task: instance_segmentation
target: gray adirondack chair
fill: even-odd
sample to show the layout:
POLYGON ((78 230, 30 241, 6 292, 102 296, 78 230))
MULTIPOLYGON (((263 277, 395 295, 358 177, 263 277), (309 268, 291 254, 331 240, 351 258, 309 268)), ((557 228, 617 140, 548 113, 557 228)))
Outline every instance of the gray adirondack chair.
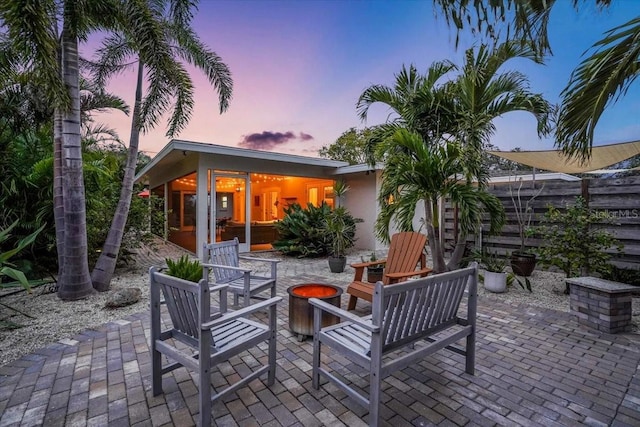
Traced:
POLYGON ((225 284, 229 286, 228 290, 234 295, 234 306, 238 306, 238 298, 242 295, 245 308, 250 305, 250 298, 270 289, 271 297, 276 297, 277 264, 281 261, 277 260, 244 256, 239 256, 239 241, 237 237, 232 240, 204 245, 203 258, 204 278, 208 278, 210 271, 214 273, 215 284, 225 284), (252 274, 252 270, 240 267, 240 260, 259 262, 270 264, 269 275, 260 275, 252 274))
POLYGON ((333 382, 358 403, 369 409, 371 427, 379 424, 379 403, 381 395, 381 380, 395 371, 402 369, 445 347, 466 357, 465 371, 474 375, 477 296, 477 263, 471 267, 398 284, 384 285, 382 281, 376 283, 372 304, 372 315, 361 317, 314 298, 308 300, 314 307, 314 338, 312 384, 315 389, 319 388, 321 374, 333 382), (370 381, 368 398, 327 369, 320 365, 320 351, 323 343, 369 371, 370 381), (336 325, 321 328, 321 317, 323 310, 341 317, 342 322, 336 325), (468 290, 466 318, 458 317, 458 310, 466 288, 468 290), (466 338, 465 349, 451 345, 462 338, 466 338), (392 354, 401 349, 405 352, 397 356, 392 354))
POLYGON ((226 395, 233 392, 266 373, 268 386, 273 385, 276 371, 276 305, 282 298, 278 297, 269 299, 237 311, 226 312, 227 285, 219 285, 212 287, 204 278, 198 284, 159 273, 153 266, 150 271, 152 388, 154 397, 162 393, 162 375, 180 367, 185 367, 198 373, 199 405, 200 409, 199 426, 209 426, 211 422, 211 404, 226 395), (268 343, 268 364, 246 376, 225 389, 211 393, 210 375, 215 366, 222 362, 265 341, 268 343), (170 317, 171 325, 167 330, 161 330, 161 292, 170 317), (249 314, 268 309, 270 323, 264 324, 248 318, 249 314), (220 309, 211 313, 210 292, 220 292, 220 309), (162 366, 162 355, 173 362, 162 366))

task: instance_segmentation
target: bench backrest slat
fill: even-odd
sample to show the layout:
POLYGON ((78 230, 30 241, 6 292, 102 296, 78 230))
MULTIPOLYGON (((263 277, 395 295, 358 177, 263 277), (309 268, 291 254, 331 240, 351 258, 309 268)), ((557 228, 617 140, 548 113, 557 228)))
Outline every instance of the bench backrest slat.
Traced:
POLYGON ((376 286, 376 292, 374 296, 374 306, 378 306, 379 310, 373 309, 373 323, 381 328, 383 352, 390 350, 422 336, 426 336, 457 321, 457 313, 467 285, 476 280, 477 267, 473 266, 468 268, 392 285, 384 286, 380 281, 376 286))
MULTIPOLYGON (((234 240, 209 244, 205 244, 203 253, 204 258, 202 262, 206 263, 222 265, 233 267, 239 267, 239 242, 237 238, 232 239, 234 240)), ((239 278, 244 275, 240 272, 218 268, 212 268, 216 284, 223 284, 239 278)), ((205 269, 206 273, 209 270, 205 269)))
POLYGON ((200 312, 209 313, 210 308, 210 304, 208 296, 208 284, 206 280, 202 280, 198 283, 191 282, 156 272, 152 272, 150 278, 151 282, 151 286, 159 286, 162 292, 171 321, 174 329, 196 340, 200 339, 200 329, 201 319, 200 312))

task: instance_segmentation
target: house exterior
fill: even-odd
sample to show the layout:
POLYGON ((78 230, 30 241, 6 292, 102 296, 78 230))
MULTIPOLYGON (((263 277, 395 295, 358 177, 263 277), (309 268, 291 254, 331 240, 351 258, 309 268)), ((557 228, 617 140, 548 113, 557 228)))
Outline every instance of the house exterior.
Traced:
POLYGON ((381 170, 367 165, 349 165, 345 162, 179 140, 171 140, 136 177, 136 181, 148 185, 150 193, 164 200, 164 209, 167 220, 165 234, 169 240, 201 256, 203 242, 239 238, 243 251, 268 249, 277 236, 274 223, 284 218, 284 208, 292 203, 320 205, 323 201, 331 205, 336 203, 332 188, 337 179, 345 180, 350 189, 340 202, 355 216, 364 220, 356 226, 356 248, 375 250, 384 246, 374 238, 374 225, 379 209, 376 201, 380 183, 381 170))

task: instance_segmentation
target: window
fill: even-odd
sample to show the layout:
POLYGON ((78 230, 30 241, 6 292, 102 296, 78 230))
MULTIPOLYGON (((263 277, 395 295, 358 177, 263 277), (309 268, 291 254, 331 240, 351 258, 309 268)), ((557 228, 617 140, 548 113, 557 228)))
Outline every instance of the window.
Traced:
POLYGON ((312 187, 308 188, 308 202, 314 205, 314 206, 318 206, 319 205, 318 200, 318 188, 316 187, 312 187))

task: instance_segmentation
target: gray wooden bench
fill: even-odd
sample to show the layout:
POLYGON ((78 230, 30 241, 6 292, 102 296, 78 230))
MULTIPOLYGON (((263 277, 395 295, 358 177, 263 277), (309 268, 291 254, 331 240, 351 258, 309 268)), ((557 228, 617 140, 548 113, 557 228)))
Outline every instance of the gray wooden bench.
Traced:
POLYGON ((379 403, 381 395, 381 380, 395 371, 402 369, 434 352, 444 348, 465 356, 465 372, 474 375, 477 298, 477 266, 475 262, 471 267, 415 280, 386 286, 377 281, 373 296, 371 316, 361 317, 314 298, 308 300, 314 307, 314 341, 312 383, 315 389, 319 388, 320 375, 328 378, 358 403, 369 409, 370 416, 369 424, 377 427, 379 420, 379 403), (321 344, 327 345, 369 371, 370 383, 368 397, 363 395, 338 376, 320 365, 321 344), (343 321, 337 325, 321 328, 322 310, 339 316, 343 321), (459 307, 467 288, 467 308, 466 319, 458 316, 459 307), (464 349, 453 344, 464 338, 466 342, 464 349))
POLYGON ((569 278, 565 280, 570 286, 570 305, 571 313, 577 317, 578 323, 607 333, 615 333, 629 331, 631 327, 632 309, 632 295, 640 295, 640 287, 588 276, 586 277, 569 278))

